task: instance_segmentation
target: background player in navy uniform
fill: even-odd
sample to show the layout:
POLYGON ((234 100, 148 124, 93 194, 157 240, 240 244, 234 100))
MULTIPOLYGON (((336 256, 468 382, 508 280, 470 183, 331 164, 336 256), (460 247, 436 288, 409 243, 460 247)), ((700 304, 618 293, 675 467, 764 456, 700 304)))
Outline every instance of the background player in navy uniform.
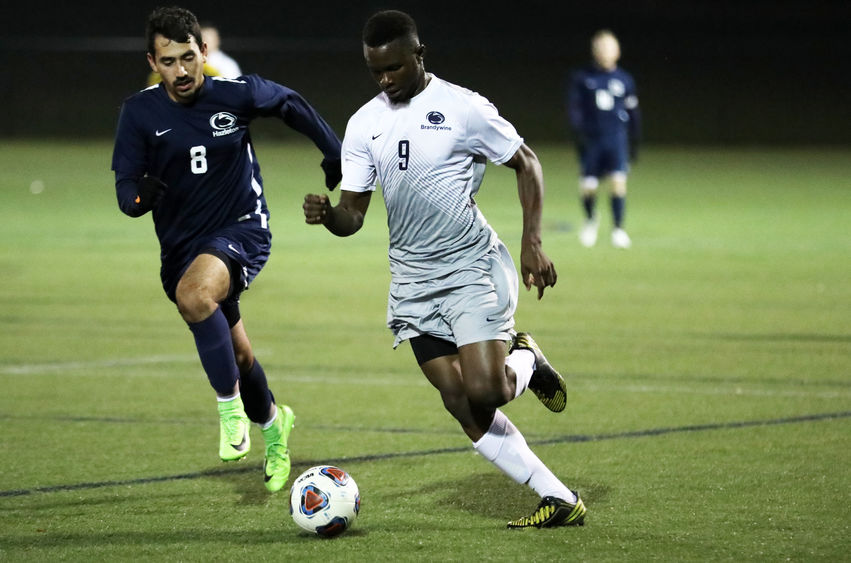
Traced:
POLYGON ((271 241, 262 177, 247 127, 255 117, 275 116, 311 139, 322 152, 326 186, 332 190, 340 180, 340 140, 315 110, 295 91, 253 75, 234 80, 204 76, 205 51, 197 19, 191 12, 177 7, 154 10, 147 24, 147 56, 150 66, 162 76, 162 82, 126 99, 121 109, 112 161, 119 208, 134 218, 151 211, 161 250, 161 276, 164 289, 193 333, 201 363, 218 398, 220 418, 220 457, 225 461, 243 458, 250 450, 249 420, 261 425, 266 448, 264 470, 267 489, 278 491, 289 477, 290 463, 287 440, 295 418, 290 407, 276 405, 262 368, 254 356, 240 316, 239 297, 268 260, 271 241))
POLYGON ((593 64, 572 74, 568 92, 568 111, 570 123, 578 145, 581 167, 580 189, 585 221, 580 236, 581 243, 588 248, 596 244, 599 219, 595 211, 597 192, 601 180, 609 180, 611 184, 611 205, 613 221, 611 240, 615 247, 624 249, 631 247, 631 241, 623 227, 629 158, 635 159, 640 135, 640 116, 634 80, 630 74, 617 66, 620 55, 619 42, 611 31, 601 30, 594 35, 591 42, 593 64))
POLYGON ((476 451, 517 482, 528 485, 542 498, 533 513, 507 523, 512 528, 582 525, 587 511, 582 500, 553 474, 529 447, 521 433, 499 408, 529 389, 553 412, 563 412, 567 402, 565 381, 547 361, 530 334, 513 332, 519 282, 513 259, 473 200, 482 184, 487 159, 515 170, 523 220, 520 257, 522 277, 527 290, 536 286, 539 300, 557 280, 556 268, 542 249, 541 222, 544 187, 540 161, 512 126, 485 97, 425 72, 423 62, 424 46, 420 43, 415 22, 405 12, 380 11, 368 20, 363 31, 363 51, 368 69, 382 91, 350 117, 343 144, 343 177, 339 204, 332 207, 326 195, 307 194, 303 207, 307 224, 322 224, 336 236, 350 236, 361 228, 373 192, 379 183, 387 210, 391 278, 386 322, 395 335, 394 346, 407 339, 424 376, 439 391, 445 408, 460 424, 476 451))

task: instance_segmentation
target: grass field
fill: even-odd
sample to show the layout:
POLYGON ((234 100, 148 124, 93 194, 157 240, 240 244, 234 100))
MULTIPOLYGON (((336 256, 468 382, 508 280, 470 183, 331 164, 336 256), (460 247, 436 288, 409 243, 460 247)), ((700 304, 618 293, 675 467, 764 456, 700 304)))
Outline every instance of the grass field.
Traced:
MULTIPOLYGON (((417 369, 407 344, 394 351, 383 319, 388 277, 383 204, 375 198, 362 233, 344 240, 301 222, 302 195, 321 186, 318 154, 308 146, 258 143, 275 234, 272 260, 242 301, 245 324, 278 399, 293 406, 298 418, 291 443, 294 475, 319 462, 339 465, 351 472, 362 490, 362 513, 349 534, 326 542, 299 532, 288 516, 286 494, 268 495, 261 481, 262 439, 254 429, 255 448, 247 461, 225 466, 217 458, 218 428, 213 396, 197 359, 191 335, 159 287, 157 246, 149 218, 131 219, 117 211, 110 168, 111 143, 5 143, 0 145, 0 560, 408 561, 689 561, 851 561, 851 439, 851 153, 847 150, 646 150, 632 175, 627 225, 635 246, 627 252, 612 250, 605 236, 594 250, 581 248, 577 240, 576 164, 567 147, 537 147, 547 177, 544 247, 559 269, 559 283, 539 302, 522 291, 517 328, 532 331, 554 365, 569 376, 570 408, 559 416, 548 412, 529 394, 503 408, 541 458, 585 499, 589 512, 584 528, 508 531, 504 522, 532 510, 538 499, 477 456, 417 369)), ((511 171, 491 166, 478 203, 517 258, 521 213, 511 171)))

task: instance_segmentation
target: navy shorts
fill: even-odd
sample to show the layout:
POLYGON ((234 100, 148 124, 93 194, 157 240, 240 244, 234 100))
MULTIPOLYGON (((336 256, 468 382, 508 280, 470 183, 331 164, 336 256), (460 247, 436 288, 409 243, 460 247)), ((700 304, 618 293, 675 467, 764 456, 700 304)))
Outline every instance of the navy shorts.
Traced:
POLYGON ((161 270, 161 277, 163 288, 171 301, 176 302, 176 286, 188 267, 199 254, 206 252, 222 257, 227 257, 232 262, 227 266, 231 272, 233 281, 229 298, 238 298, 239 294, 246 289, 267 262, 271 247, 271 231, 261 226, 259 221, 252 219, 226 226, 197 239, 181 254, 179 259, 163 260, 161 270))
POLYGON ((617 172, 628 173, 628 158, 629 152, 628 139, 624 134, 616 136, 608 136, 590 140, 581 147, 580 153, 581 173, 583 177, 601 178, 617 172))

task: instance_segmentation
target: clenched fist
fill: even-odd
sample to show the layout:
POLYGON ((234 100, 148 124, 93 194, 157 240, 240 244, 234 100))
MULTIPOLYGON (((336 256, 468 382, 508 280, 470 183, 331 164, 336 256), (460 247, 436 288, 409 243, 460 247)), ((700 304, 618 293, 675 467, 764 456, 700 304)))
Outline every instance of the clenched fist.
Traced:
POLYGON ((329 199, 327 195, 306 194, 304 199, 303 208, 306 224, 325 224, 329 221, 332 211, 332 207, 329 199))

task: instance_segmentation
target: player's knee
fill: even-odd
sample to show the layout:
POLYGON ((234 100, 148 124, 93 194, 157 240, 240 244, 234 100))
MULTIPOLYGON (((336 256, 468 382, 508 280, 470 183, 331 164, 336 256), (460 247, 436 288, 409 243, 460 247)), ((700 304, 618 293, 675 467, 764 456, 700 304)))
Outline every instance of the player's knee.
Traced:
POLYGON ((209 317, 218 308, 218 303, 210 297, 198 291, 191 291, 179 285, 176 292, 176 303, 179 312, 186 322, 200 322, 209 317))
POLYGON ((468 401, 472 404, 479 407, 495 408, 503 405, 508 401, 504 387, 494 378, 480 377, 482 378, 474 378, 470 381, 465 380, 465 388, 468 401))
POLYGON ((611 189, 613 195, 617 197, 625 197, 627 192, 627 178, 626 173, 620 172, 613 173, 611 178, 612 182, 611 189))
POLYGON ((579 186, 579 190, 582 196, 587 197, 595 194, 598 188, 599 184, 599 180, 597 177, 589 176, 585 176, 580 179, 579 186))
POLYGON ((438 388, 445 409, 457 419, 461 420, 465 415, 465 411, 470 410, 464 389, 459 385, 453 385, 451 386, 444 386, 438 388))

